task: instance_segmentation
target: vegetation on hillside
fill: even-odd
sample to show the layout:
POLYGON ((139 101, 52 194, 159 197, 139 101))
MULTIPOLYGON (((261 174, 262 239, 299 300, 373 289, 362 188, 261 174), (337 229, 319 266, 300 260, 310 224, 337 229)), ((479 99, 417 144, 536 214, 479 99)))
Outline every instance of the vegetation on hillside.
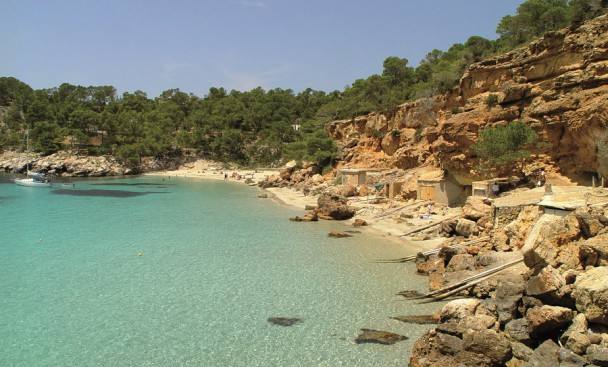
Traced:
POLYGON ((473 149, 480 160, 480 167, 482 171, 486 171, 505 166, 516 164, 521 162, 530 156, 530 149, 537 143, 538 137, 535 131, 528 125, 519 121, 514 121, 504 125, 484 128, 480 131, 478 141, 473 145, 473 149))
MULTIPOLYGON (((389 111, 406 101, 447 91, 455 86, 467 66, 490 55, 515 48, 546 32, 599 15, 606 10, 608 0, 527 0, 518 7, 516 14, 504 17, 497 26, 498 39, 490 40, 477 36, 470 37, 466 42, 452 45, 447 51, 433 50, 414 68, 407 59, 392 56, 385 59, 382 72, 354 82, 342 91, 326 92, 309 89, 296 93, 289 89, 265 90, 258 88, 245 92, 212 87, 203 98, 174 89, 168 90, 151 99, 142 91, 128 92, 118 96, 113 86, 93 86, 87 87, 63 84, 56 88, 35 90, 19 80, 10 77, 0 78, 0 149, 25 149, 25 131, 29 128, 32 148, 46 154, 62 148, 86 148, 89 154, 113 154, 124 161, 136 165, 141 157, 177 153, 184 150, 192 150, 205 157, 244 164, 273 165, 286 158, 311 160, 323 165, 330 163, 336 152, 334 144, 324 132, 323 125, 333 119, 348 118, 373 111, 389 111)), ((487 100, 489 108, 494 100, 487 100)))

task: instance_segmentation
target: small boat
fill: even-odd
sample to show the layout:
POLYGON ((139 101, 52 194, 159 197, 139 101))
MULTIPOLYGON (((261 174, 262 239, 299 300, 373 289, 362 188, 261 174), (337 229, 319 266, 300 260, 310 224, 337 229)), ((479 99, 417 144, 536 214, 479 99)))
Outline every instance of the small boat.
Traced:
MULTIPOLYGON (((49 180, 46 175, 42 173, 34 172, 29 171, 29 162, 26 167, 27 171, 27 178, 14 179, 14 183, 21 186, 36 187, 51 187, 49 180)), ((26 148, 29 153, 29 128, 26 132, 26 148)))
POLYGON ((31 178, 27 178, 17 179, 14 180, 15 184, 22 186, 35 187, 51 187, 51 184, 45 174, 39 173, 32 173, 28 171, 28 176, 31 176, 31 178))

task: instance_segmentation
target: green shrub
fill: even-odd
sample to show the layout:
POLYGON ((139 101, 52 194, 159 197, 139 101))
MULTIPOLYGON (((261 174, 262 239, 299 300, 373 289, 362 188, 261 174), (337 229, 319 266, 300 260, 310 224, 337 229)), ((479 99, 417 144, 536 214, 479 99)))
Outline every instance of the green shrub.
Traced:
POLYGON ((373 130, 371 135, 375 138, 380 139, 384 137, 385 133, 379 130, 373 130))
POLYGON ((488 127, 480 131, 478 140, 472 147, 477 156, 482 160, 482 164, 489 167, 497 167, 523 160, 530 156, 529 148, 536 146, 538 138, 537 134, 531 127, 524 123, 519 121, 514 121, 504 126, 488 127))
POLYGON ((485 101, 488 108, 492 108, 498 104, 498 96, 495 94, 490 94, 486 97, 486 101, 485 101))

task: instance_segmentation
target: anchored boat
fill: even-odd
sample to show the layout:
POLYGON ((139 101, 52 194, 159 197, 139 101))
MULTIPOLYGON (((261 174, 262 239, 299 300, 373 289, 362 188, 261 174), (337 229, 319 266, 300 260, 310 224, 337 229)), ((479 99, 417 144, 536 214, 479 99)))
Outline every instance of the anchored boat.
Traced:
POLYGON ((16 179, 14 180, 15 184, 22 186, 35 187, 50 187, 51 184, 45 174, 39 173, 33 173, 28 171, 28 178, 16 179))
MULTIPOLYGON (((23 178, 14 179, 14 183, 21 186, 36 187, 49 187, 52 185, 46 175, 42 173, 34 172, 29 171, 29 162, 26 167, 27 171, 27 176, 29 177, 23 178)), ((29 153, 29 128, 26 132, 26 148, 29 153)))

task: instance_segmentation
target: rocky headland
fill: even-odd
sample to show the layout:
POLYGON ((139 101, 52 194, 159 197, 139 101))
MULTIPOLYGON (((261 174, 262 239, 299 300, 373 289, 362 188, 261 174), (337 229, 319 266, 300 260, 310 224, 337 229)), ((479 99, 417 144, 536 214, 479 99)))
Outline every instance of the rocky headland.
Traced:
POLYGON ((92 177, 115 176, 138 174, 144 172, 165 170, 175 168, 186 159, 182 157, 170 157, 166 158, 154 157, 143 157, 140 164, 136 167, 132 167, 122 164, 114 156, 99 156, 81 155, 75 152, 67 151, 61 151, 45 156, 37 153, 7 151, 0 153, 0 171, 12 173, 25 173, 28 168, 32 171, 42 172, 50 175, 68 177, 92 177))

